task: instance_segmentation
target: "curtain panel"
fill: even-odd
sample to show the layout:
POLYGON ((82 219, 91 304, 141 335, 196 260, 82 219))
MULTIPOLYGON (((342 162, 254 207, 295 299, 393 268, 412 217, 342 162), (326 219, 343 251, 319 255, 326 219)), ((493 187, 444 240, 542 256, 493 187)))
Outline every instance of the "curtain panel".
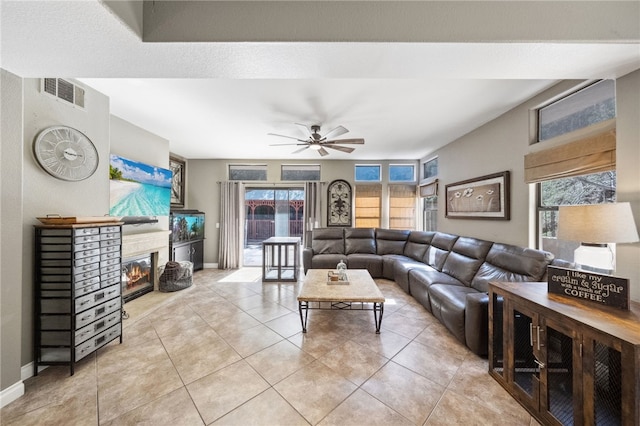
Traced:
POLYGON ((226 181, 228 182, 220 182, 220 226, 218 266, 219 269, 232 269, 242 267, 242 258, 244 235, 244 191, 243 184, 239 182, 226 181))
POLYGON ((310 244, 310 236, 312 230, 321 226, 321 216, 322 212, 321 203, 321 182, 312 182, 310 181, 305 183, 304 223, 305 225, 303 236, 303 247, 307 247, 307 244, 310 244))

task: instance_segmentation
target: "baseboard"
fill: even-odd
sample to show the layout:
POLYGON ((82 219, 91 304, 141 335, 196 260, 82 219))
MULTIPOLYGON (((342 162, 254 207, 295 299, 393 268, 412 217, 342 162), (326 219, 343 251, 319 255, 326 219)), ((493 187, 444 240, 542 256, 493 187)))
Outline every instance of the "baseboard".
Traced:
POLYGON ((203 265, 204 269, 218 269, 218 264, 216 263, 204 263, 203 265))
POLYGON ((24 395, 24 384, 22 380, 16 383, 1 391, 0 392, 0 409, 24 395))

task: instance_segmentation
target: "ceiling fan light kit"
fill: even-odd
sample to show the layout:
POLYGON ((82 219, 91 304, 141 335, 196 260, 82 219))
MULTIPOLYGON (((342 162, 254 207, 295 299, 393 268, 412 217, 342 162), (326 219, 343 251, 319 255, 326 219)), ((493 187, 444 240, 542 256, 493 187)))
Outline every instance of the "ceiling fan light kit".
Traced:
POLYGON ((353 152, 355 148, 342 146, 336 144, 364 144, 364 139, 359 138, 349 139, 335 140, 331 139, 349 132, 344 126, 338 126, 322 136, 320 132, 322 126, 318 125, 307 126, 299 123, 294 123, 303 129, 308 135, 308 139, 302 139, 290 136, 271 133, 267 135, 287 138, 296 140, 298 143, 272 144, 269 146, 288 146, 286 145, 303 146, 292 153, 298 153, 310 148, 318 152, 320 156, 325 156, 330 153, 323 148, 328 148, 347 153, 353 152))

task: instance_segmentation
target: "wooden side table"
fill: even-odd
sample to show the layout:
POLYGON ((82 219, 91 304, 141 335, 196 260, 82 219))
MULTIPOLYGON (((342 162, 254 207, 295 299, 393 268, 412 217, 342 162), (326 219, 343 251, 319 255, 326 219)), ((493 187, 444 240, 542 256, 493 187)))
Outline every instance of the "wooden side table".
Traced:
POLYGON ((298 278, 300 237, 272 237, 262 242, 263 247, 262 282, 277 281, 290 281, 295 282, 298 278))

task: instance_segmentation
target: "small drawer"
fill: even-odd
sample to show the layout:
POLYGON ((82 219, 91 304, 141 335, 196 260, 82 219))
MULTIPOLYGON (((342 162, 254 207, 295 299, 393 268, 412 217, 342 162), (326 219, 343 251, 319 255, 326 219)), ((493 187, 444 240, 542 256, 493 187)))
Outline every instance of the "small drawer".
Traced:
POLYGON ((47 282, 51 283, 52 282, 62 282, 67 283, 71 281, 71 275, 41 275, 39 280, 43 283, 47 282))
POLYGON ((85 265, 98 262, 100 261, 100 256, 96 255, 96 256, 85 257, 83 258, 77 259, 73 262, 75 267, 79 267, 85 265))
POLYGON ((101 275, 101 280, 105 282, 108 281, 110 281, 115 278, 121 278, 121 273, 119 269, 116 271, 114 271, 104 274, 101 275))
POLYGON ((97 283, 85 286, 75 289, 75 293, 76 297, 80 297, 88 294, 99 289, 100 289, 100 283, 97 283))
POLYGON ((74 251, 77 252, 83 250, 89 250, 96 249, 100 247, 100 242, 96 241, 94 242, 87 242, 76 244, 74 247, 74 251))
POLYGON ((120 249, 120 246, 118 245, 114 246, 105 246, 100 248, 100 252, 101 254, 112 253, 119 253, 120 249))
POLYGON ((120 233, 118 232, 112 232, 110 233, 101 233, 100 235, 100 239, 101 241, 119 239, 120 237, 120 233))
POLYGON ((62 260, 71 259, 72 256, 70 251, 65 251, 67 252, 41 252, 40 257, 44 260, 62 260))
POLYGON ((116 233, 119 235, 121 231, 120 228, 120 226, 106 226, 100 228, 100 232, 101 234, 116 233))
POLYGON ((88 271, 78 274, 75 275, 75 280, 78 281, 83 281, 100 275, 100 271, 96 267, 96 269, 88 271))
POLYGON ((115 264, 114 264, 103 267, 100 268, 100 274, 104 276, 106 274, 108 274, 112 272, 117 271, 119 276, 121 268, 119 263, 115 264))
POLYGON ((121 240, 118 238, 116 239, 102 240, 101 243, 101 247, 116 246, 120 246, 121 244, 121 240))
POLYGON ((105 261, 113 259, 120 259, 120 253, 112 250, 110 252, 103 254, 100 255, 100 259, 101 261, 105 261))
POLYGON ((119 276, 116 277, 114 277, 104 280, 101 281, 101 287, 104 288, 108 287, 115 284, 121 285, 121 277, 119 276))
POLYGON ((81 236, 78 236, 74 238, 75 245, 76 244, 80 244, 92 242, 99 242, 100 240, 100 235, 85 235, 81 236))
POLYGON ((89 227, 85 228, 75 228, 74 231, 74 236, 94 235, 99 234, 99 228, 97 227, 89 227))
POLYGON ((41 229, 40 234, 43 236, 71 236, 72 234, 72 229, 41 229))
POLYGON ((40 262, 40 266, 43 267, 71 267, 71 263, 70 259, 53 259, 49 260, 41 260, 40 262))
POLYGON ((92 257, 100 254, 100 250, 101 249, 98 248, 94 249, 78 251, 74 254, 76 260, 88 257, 92 257))
POLYGON ((120 258, 118 257, 112 257, 114 258, 107 259, 103 261, 100 262, 100 268, 113 265, 120 265, 120 258))
POLYGON ((41 237, 40 239, 40 243, 43 244, 70 244, 73 242, 72 241, 71 237, 41 237))
MULTIPOLYGON (((77 278, 78 280, 77 275, 80 274, 98 269, 100 265, 99 262, 87 263, 84 262, 85 259, 81 259, 81 262, 76 262, 76 265, 73 270, 74 274, 76 274, 76 280, 77 278), (80 263, 80 265, 77 264, 80 263)), ((90 258, 93 259, 99 259, 99 257, 98 256, 94 256, 90 258)))
POLYGON ((70 251, 72 247, 71 244, 41 244, 40 248, 42 252, 63 252, 70 251))

